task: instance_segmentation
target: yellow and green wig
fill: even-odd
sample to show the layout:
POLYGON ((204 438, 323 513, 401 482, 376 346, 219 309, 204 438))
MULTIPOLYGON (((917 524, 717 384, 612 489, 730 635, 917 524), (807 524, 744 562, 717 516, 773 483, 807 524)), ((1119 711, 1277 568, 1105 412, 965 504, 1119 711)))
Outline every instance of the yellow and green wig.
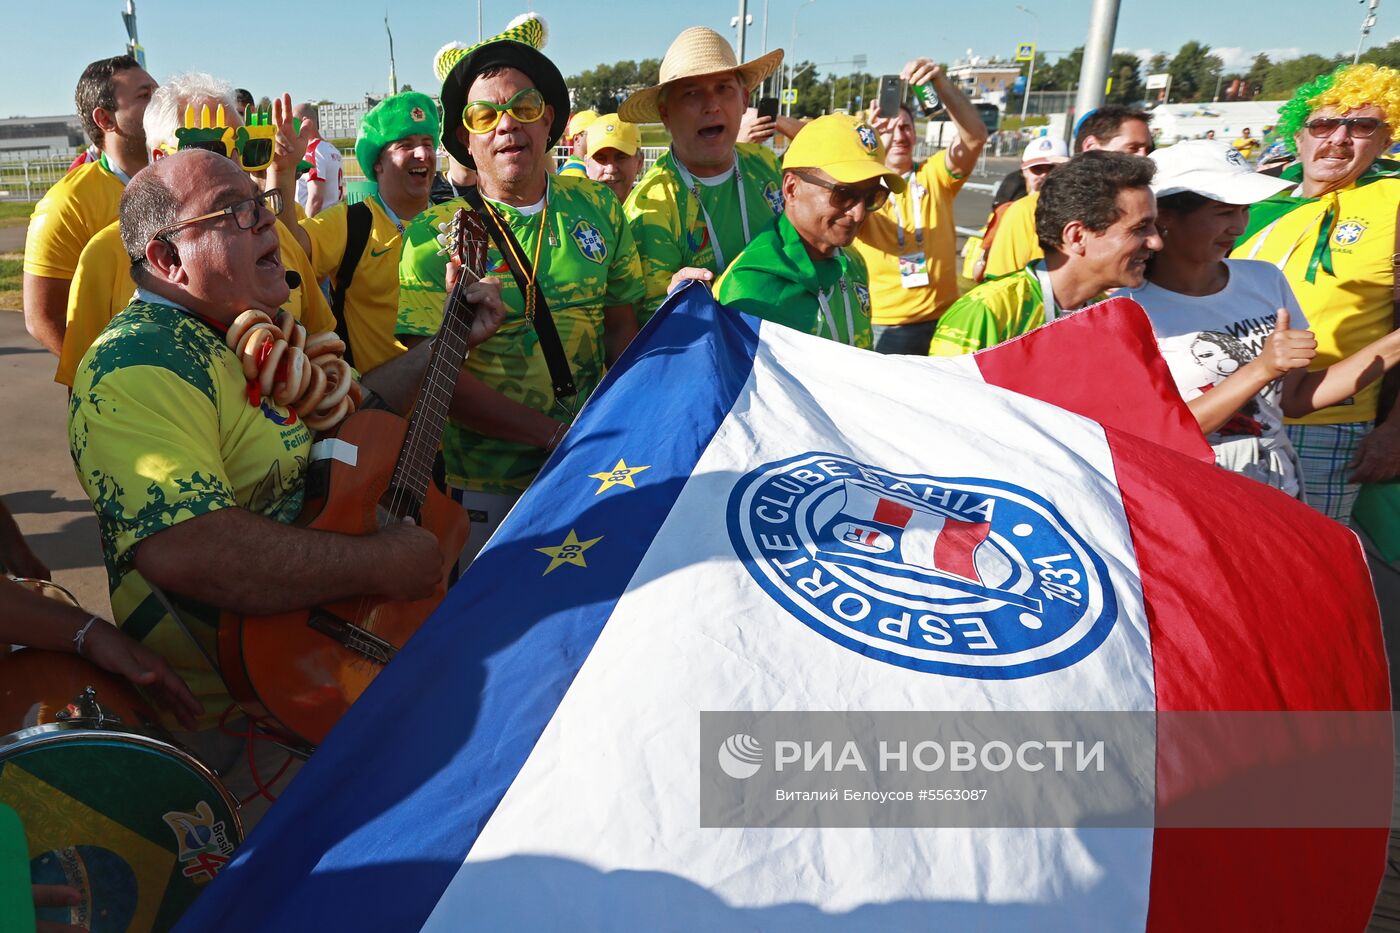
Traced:
POLYGON ((1333 107, 1343 114, 1370 105, 1379 106, 1389 127, 1392 143, 1400 132, 1400 70, 1368 64, 1342 65, 1329 74, 1321 75, 1299 88, 1292 97, 1280 110, 1280 118, 1275 131, 1291 151, 1297 152, 1296 138, 1312 114, 1323 107, 1333 107))

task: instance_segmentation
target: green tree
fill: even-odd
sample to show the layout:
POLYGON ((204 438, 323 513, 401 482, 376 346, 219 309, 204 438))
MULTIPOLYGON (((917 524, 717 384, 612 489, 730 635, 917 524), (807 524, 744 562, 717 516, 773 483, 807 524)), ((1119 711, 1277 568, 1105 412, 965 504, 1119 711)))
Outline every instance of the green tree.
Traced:
POLYGON ((641 61, 625 60, 610 64, 605 63, 568 78, 568 84, 573 93, 575 108, 580 109, 594 109, 600 112, 612 112, 632 92, 643 87, 650 86, 658 82, 659 59, 647 59, 641 61))
MULTIPOLYGON (((794 117, 813 117, 822 115, 828 107, 830 84, 816 74, 815 63, 804 61, 794 65, 792 72, 792 86, 797 90, 797 102, 791 110, 794 117)), ((782 87, 788 86, 785 82, 782 87)))
POLYGON ((1376 47, 1368 50, 1361 56, 1360 61, 1393 68, 1400 68, 1400 39, 1395 39, 1384 46, 1376 47))
POLYGON ((1244 92, 1240 99, 1254 99, 1262 93, 1266 79, 1273 66, 1269 58, 1266 54, 1261 53, 1256 55, 1248 72, 1243 76, 1244 92))
POLYGON ((1138 57, 1130 53, 1113 53, 1108 76, 1112 79, 1112 86, 1106 98, 1108 103, 1131 104, 1142 100, 1145 94, 1144 82, 1141 76, 1141 63, 1138 57))
POLYGON ((1262 99, 1271 100, 1281 100, 1289 98, 1298 87, 1320 75, 1332 71, 1342 59, 1340 56, 1329 58, 1314 54, 1306 54, 1298 58, 1276 63, 1268 72, 1264 82, 1262 99))
POLYGON ((1171 76, 1171 94, 1176 100, 1185 101, 1210 100, 1217 82, 1223 73, 1223 61, 1217 56, 1210 54, 1210 46, 1192 40, 1185 43, 1172 60, 1168 69, 1171 76))

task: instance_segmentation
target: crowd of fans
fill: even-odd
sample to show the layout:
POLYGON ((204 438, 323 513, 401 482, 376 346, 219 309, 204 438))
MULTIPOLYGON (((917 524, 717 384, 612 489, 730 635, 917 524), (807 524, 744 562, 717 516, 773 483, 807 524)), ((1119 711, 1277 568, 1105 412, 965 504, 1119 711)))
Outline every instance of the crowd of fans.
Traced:
MULTIPOLYGON (((717 32, 685 29, 668 48, 658 82, 631 95, 615 111, 570 113, 570 94, 561 73, 543 51, 538 17, 475 45, 450 44, 434 60, 442 104, 411 91, 381 100, 362 120, 354 154, 375 192, 353 204, 346 200, 342 156, 320 137, 313 108, 280 98, 256 114, 228 81, 207 74, 179 74, 160 84, 125 56, 95 62, 82 72, 75 98, 94 149, 36 207, 24 249, 24 314, 29 333, 58 359, 56 380, 71 388, 69 439, 79 478, 96 508, 119 630, 90 635, 91 616, 47 609, 0 578, 0 618, 33 620, 7 629, 11 639, 80 650, 161 693, 180 719, 179 739, 217 768, 239 796, 256 795, 258 770, 279 766, 246 753, 247 735, 217 726, 233 702, 210 662, 220 610, 263 614, 359 595, 424 598, 463 571, 538 472, 606 371, 675 289, 695 280, 712 288, 720 303, 814 335, 885 354, 968 354, 1118 294, 1145 307, 1177 386, 1220 463, 1347 522, 1360 484, 1400 475, 1400 416, 1381 405, 1383 375, 1400 359, 1394 256, 1400 166, 1381 158, 1400 131, 1400 72, 1365 64, 1341 68, 1307 85, 1283 109, 1278 132, 1294 158, 1278 177, 1255 172, 1235 146, 1209 138, 1154 150, 1148 111, 1108 105, 1081 118, 1071 151, 1048 136, 1029 140, 1017 171, 1000 193, 971 271, 976 286, 961 295, 951 205, 987 143, 987 130, 962 92, 925 58, 902 71, 909 86, 932 85, 956 131, 954 142, 921 164, 914 159, 915 111, 754 120, 751 94, 781 63, 781 50, 744 63, 717 32), (435 542, 425 529, 397 523, 358 538, 314 532, 292 524, 304 501, 314 434, 296 412, 255 391, 260 360, 246 361, 225 344, 229 327, 248 309, 289 312, 308 334, 333 332, 365 385, 367 403, 405 413, 412 402, 458 263, 443 253, 441 235, 461 208, 482 214, 493 232, 484 280, 469 293, 481 308, 469 339, 474 348, 450 389, 450 421, 441 445, 447 488, 472 517, 471 536, 453 571, 436 561, 435 542), (670 146, 642 173, 639 124, 661 122, 670 146), (764 141, 780 131, 792 138, 782 160, 764 141), (562 141, 571 154, 557 169, 554 148, 562 141)), ((9 524, 0 524, 0 556, 16 572, 46 575, 9 524)))

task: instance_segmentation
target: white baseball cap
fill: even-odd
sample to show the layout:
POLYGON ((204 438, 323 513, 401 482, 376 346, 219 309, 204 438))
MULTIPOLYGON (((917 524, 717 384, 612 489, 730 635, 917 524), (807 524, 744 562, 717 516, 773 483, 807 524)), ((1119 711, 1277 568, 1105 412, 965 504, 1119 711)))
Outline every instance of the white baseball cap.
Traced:
POLYGON ((1044 163, 1062 163, 1069 160, 1068 148, 1063 140, 1046 136, 1040 136, 1030 141, 1025 148, 1021 160, 1022 167, 1044 163))
POLYGON ((1152 153, 1150 157, 1157 166, 1151 189, 1158 199, 1178 193, 1191 192, 1223 203, 1239 205, 1255 203, 1296 184, 1253 171, 1238 151, 1224 141, 1201 139, 1183 141, 1152 153))

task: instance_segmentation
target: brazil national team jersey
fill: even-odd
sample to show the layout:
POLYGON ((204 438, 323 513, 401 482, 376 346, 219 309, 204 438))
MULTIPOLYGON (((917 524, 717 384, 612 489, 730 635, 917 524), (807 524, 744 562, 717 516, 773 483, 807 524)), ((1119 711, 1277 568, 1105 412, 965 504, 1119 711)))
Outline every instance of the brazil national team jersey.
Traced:
POLYGON ((1028 267, 1014 273, 986 282, 970 291, 951 306, 941 317, 929 350, 929 356, 956 356, 987 348, 1028 332, 1046 323, 1042 287, 1037 275, 1028 267))
MULTIPOLYGON (((346 296, 344 312, 354 366, 360 373, 366 373, 403 352, 394 335, 398 309, 399 284, 398 277, 401 243, 399 228, 386 212, 376 196, 363 201, 371 212, 370 232, 346 296)), ((312 260, 317 280, 335 279, 344 259, 348 233, 347 218, 348 204, 342 201, 300 223, 312 241, 312 260)))
POLYGON ((117 219, 119 202, 124 188, 122 180, 109 169, 104 156, 100 161, 85 163, 67 174, 38 202, 30 219, 25 242, 23 271, 36 276, 66 280, 73 278, 82 249, 97 232, 117 219))
MULTIPOLYGON (((145 300, 139 297, 119 313, 98 337, 79 364, 70 401, 69 440, 76 471, 97 513, 115 620, 126 633, 164 656, 204 705, 203 727, 212 726, 230 702, 221 681, 134 567, 135 552, 143 540, 179 523, 225 508, 238 507, 287 523, 300 513, 311 432, 290 412, 263 398, 258 408, 250 405, 241 363, 215 327, 171 305, 145 300)), ((210 656, 216 656, 217 610, 174 599, 185 624, 210 656)))
MULTIPOLYGON (((545 210, 525 213, 506 205, 493 203, 532 262, 570 364, 578 396, 564 401, 576 411, 600 381, 605 361, 603 308, 634 304, 643 298, 640 261, 620 205, 609 188, 587 179, 554 175, 550 180, 545 210)), ((495 245, 488 250, 488 273, 500 280, 507 316, 496 334, 471 351, 464 368, 491 388, 514 401, 561 420, 569 418, 555 403, 547 365, 533 326, 525 319, 523 297, 495 245)), ((438 254, 438 224, 448 222, 457 210, 468 208, 463 198, 429 208, 406 227, 400 271, 400 307, 397 332, 403 336, 434 336, 442 321, 445 298, 445 257, 438 254)), ((480 434, 450 423, 442 443, 448 479, 456 487, 488 493, 513 493, 525 490, 548 456, 544 449, 480 434)))
POLYGON ((690 185, 683 179, 673 154, 668 150, 639 181, 627 199, 625 208, 643 265, 646 285, 645 301, 638 314, 639 323, 645 323, 665 299, 672 275, 684 266, 706 268, 719 276, 753 238, 772 227, 783 209, 778 162, 771 149, 762 145, 738 144, 735 149, 743 187, 742 211, 737 184, 732 174, 723 177, 718 184, 703 184, 692 176, 690 185), (711 237, 711 227, 719 241, 718 255, 711 237), (699 204, 693 192, 699 190, 699 204), (745 238, 745 218, 749 233, 745 238))
MULTIPOLYGON (((1382 159, 1351 186, 1316 198, 1296 197, 1288 190, 1252 206, 1250 228, 1231 257, 1269 261, 1282 270, 1305 313, 1318 343, 1312 370, 1332 365, 1385 335, 1393 326, 1392 287, 1395 275, 1391 256, 1395 252, 1397 205, 1400 201, 1400 165, 1382 159)), ((1382 383, 1377 381, 1340 403, 1296 420, 1302 424, 1338 424, 1374 421, 1382 383)), ((1287 180, 1301 180, 1296 166, 1283 174, 1287 180)))

